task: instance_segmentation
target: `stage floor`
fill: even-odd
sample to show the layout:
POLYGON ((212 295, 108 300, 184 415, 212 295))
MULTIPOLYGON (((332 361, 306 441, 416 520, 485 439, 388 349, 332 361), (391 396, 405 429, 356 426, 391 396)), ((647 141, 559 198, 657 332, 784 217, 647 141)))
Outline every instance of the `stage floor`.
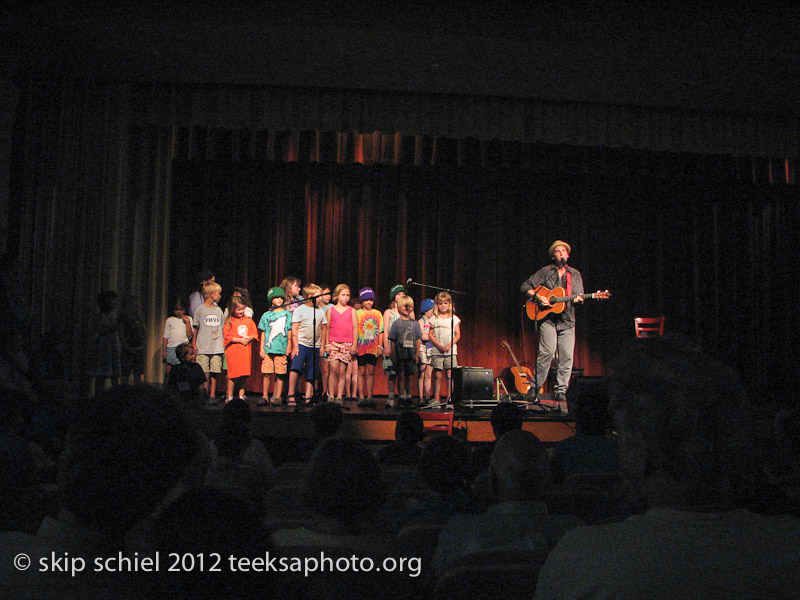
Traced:
MULTIPOLYGON (((261 397, 247 396, 252 410, 251 433, 258 438, 313 438, 313 428, 309 416, 311 405, 300 409, 285 407, 257 407, 256 403, 261 397)), ((386 398, 376 398, 377 408, 358 408, 355 402, 345 402, 342 432, 344 436, 367 441, 386 442, 394 440, 395 421, 404 409, 385 408, 386 398)), ((518 404, 522 410, 524 419, 523 428, 533 433, 543 442, 551 444, 574 435, 574 420, 567 414, 566 403, 557 403, 547 396, 541 400, 541 406, 518 404)), ((490 442, 495 440, 489 419, 491 406, 477 408, 461 407, 455 409, 454 426, 454 435, 469 442, 490 442)), ((207 435, 213 435, 219 425, 222 409, 221 404, 207 407, 200 413, 201 425, 207 435)), ((420 411, 441 413, 442 409, 420 411)))

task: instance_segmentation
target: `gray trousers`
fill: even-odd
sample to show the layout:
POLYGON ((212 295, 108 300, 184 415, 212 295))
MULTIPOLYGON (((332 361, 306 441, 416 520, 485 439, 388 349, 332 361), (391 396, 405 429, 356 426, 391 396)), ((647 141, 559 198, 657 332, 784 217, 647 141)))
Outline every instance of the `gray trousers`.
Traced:
POLYGON ((549 320, 545 320, 540 324, 539 335, 539 350, 536 365, 536 381, 540 388, 544 385, 554 356, 557 348, 558 358, 557 381, 553 393, 565 393, 568 387, 572 369, 575 340, 575 327, 559 331, 558 332, 555 325, 549 320))

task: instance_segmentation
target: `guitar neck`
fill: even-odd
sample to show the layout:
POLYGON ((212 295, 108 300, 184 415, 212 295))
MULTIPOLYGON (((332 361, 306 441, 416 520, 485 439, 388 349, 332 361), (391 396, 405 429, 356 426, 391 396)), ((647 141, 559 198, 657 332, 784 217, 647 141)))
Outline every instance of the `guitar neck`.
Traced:
POLYGON ((550 303, 567 302, 573 300, 579 297, 582 297, 586 299, 593 299, 597 297, 597 293, 583 293, 581 294, 576 294, 568 296, 558 297, 554 298, 550 298, 550 303))
POLYGON ((518 370, 521 369, 520 365, 515 355, 510 346, 507 342, 503 341, 502 345, 507 349, 514 363, 518 370))

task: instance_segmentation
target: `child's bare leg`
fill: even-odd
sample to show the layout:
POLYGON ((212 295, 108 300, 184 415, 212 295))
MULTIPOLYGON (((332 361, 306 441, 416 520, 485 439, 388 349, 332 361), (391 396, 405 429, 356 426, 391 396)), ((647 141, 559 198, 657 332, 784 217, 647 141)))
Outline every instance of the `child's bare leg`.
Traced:
POLYGON ((442 370, 434 370, 433 376, 434 382, 433 381, 432 398, 433 400, 438 403, 440 395, 442 376, 442 370))
POLYGON ((336 389, 336 398, 343 398, 344 391, 347 375, 347 370, 348 364, 338 360, 331 365, 332 370, 337 370, 337 377, 338 381, 336 389))
POLYGON ((374 393, 374 385, 375 377, 374 375, 375 365, 368 364, 366 367, 366 387, 367 397, 372 398, 374 393))
POLYGON ((288 392, 288 396, 293 399, 295 395, 296 387, 299 375, 297 371, 291 371, 289 375, 288 392))

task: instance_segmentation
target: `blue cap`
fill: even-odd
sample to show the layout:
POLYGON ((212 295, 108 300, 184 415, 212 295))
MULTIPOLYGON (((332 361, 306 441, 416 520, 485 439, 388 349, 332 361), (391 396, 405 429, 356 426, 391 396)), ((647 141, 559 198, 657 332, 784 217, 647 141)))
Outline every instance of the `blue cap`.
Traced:
POLYGON ((423 314, 434 307, 435 305, 433 300, 429 298, 425 298, 422 302, 420 306, 420 310, 421 314, 423 314))

